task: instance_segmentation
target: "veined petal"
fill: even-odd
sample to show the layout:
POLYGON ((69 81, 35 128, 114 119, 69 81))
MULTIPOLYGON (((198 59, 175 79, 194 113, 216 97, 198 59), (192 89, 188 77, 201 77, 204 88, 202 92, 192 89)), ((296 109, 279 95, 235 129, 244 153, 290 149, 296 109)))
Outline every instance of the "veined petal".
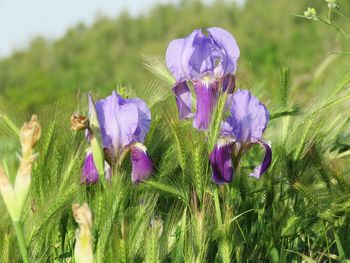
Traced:
POLYGON ((272 151, 270 145, 263 141, 259 141, 255 143, 257 143, 261 145, 264 148, 265 152, 264 158, 262 162, 262 164, 258 165, 250 175, 258 179, 259 179, 262 174, 268 169, 271 163, 272 157, 272 151))
POLYGON ((213 113, 215 109, 218 100, 219 94, 219 81, 214 81, 210 83, 205 83, 202 81, 196 81, 194 84, 194 88, 196 95, 196 114, 194 120, 194 127, 199 130, 206 130, 209 128, 213 113))
POLYGON ((173 91, 176 97, 176 102, 179 114, 180 119, 193 117, 192 116, 192 111, 191 113, 192 107, 192 95, 186 81, 177 84, 173 87, 173 91))
MULTIPOLYGON (((80 178, 81 183, 90 184, 97 183, 99 179, 99 175, 94 162, 93 155, 90 151, 87 155, 83 164, 82 173, 81 180, 80 178)), ((105 176, 108 181, 111 177, 111 169, 107 162, 104 163, 105 171, 105 176)))
POLYGON ((212 169, 212 178, 215 183, 220 185, 221 184, 231 182, 233 177, 232 156, 232 144, 230 143, 226 143, 222 144, 218 143, 214 148, 210 155, 210 162, 212 169))
POLYGON ((146 147, 143 144, 139 143, 135 143, 135 144, 131 146, 131 152, 132 174, 132 182, 134 183, 138 183, 143 181, 147 179, 151 176, 153 168, 153 167, 152 163, 146 151, 146 147))

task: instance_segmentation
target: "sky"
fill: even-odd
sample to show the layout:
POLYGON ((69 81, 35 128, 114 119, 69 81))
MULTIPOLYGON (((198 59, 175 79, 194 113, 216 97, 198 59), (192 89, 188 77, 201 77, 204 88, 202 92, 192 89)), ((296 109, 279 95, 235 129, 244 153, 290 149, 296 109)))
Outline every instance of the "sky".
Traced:
POLYGON ((147 13, 148 10, 158 3, 173 3, 177 4, 181 0, 0 0, 0 57, 4 57, 9 56, 14 49, 24 49, 31 39, 42 34, 45 38, 54 39, 64 35, 67 28, 76 24, 81 21, 88 25, 92 24, 98 13, 112 17, 116 16, 126 9, 130 14, 135 16, 141 13, 147 13))

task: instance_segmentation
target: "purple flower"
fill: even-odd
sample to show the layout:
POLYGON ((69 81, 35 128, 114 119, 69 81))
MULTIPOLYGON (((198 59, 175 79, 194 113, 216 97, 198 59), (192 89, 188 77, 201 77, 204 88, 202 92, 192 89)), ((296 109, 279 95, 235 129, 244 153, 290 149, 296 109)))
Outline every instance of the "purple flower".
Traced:
POLYGON ((267 170, 271 163, 272 155, 271 146, 262 140, 262 136, 269 120, 269 112, 263 104, 247 90, 238 90, 235 94, 228 96, 227 105, 230 110, 230 116, 222 123, 221 130, 221 136, 210 155, 210 161, 213 172, 213 181, 218 184, 232 181, 234 170, 232 166, 232 155, 237 158, 239 158, 255 144, 261 145, 265 151, 265 155, 262 164, 258 165, 250 175, 256 178, 258 178, 267 170))
MULTIPOLYGON (((89 111, 93 111, 93 107, 95 107, 100 130, 105 157, 108 162, 119 165, 123 160, 129 151, 133 152, 133 148, 139 148, 142 146, 145 151, 145 148, 142 144, 150 127, 151 115, 150 111, 145 102, 138 98, 128 99, 123 99, 120 95, 113 91, 112 95, 89 105, 89 111)), ((151 175, 150 169, 145 169, 132 174, 133 181, 143 181, 151 175)), ((145 156, 136 160, 131 153, 132 165, 142 167, 143 163, 147 163, 147 165, 152 166, 149 157, 146 152, 145 152, 145 156)), ((89 157, 89 154, 85 161, 83 170, 89 171, 84 167, 89 157)), ((87 137, 89 141, 90 136, 90 131, 87 131, 87 137)), ((86 174, 93 178, 92 173, 85 172, 86 174)), ((91 96, 89 101, 92 101, 91 96)))
POLYGON ((220 93, 226 91, 232 93, 234 89, 235 84, 233 75, 237 66, 237 60, 239 56, 239 49, 233 36, 228 32, 220 28, 213 27, 207 29, 207 35, 200 30, 195 30, 187 37, 171 41, 166 52, 166 60, 167 66, 175 78, 176 82, 173 88, 175 95, 180 118, 189 118, 193 116, 192 109, 192 98, 189 86, 188 81, 192 83, 196 97, 196 112, 194 116, 194 127, 200 130, 205 130, 209 127, 213 111, 216 105, 220 93))

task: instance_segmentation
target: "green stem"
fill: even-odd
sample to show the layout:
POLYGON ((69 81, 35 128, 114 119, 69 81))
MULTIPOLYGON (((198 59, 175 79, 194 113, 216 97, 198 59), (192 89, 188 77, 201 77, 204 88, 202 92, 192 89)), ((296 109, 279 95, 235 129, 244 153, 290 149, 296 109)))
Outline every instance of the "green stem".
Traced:
POLYGON ((13 223, 19 247, 23 262, 23 263, 27 263, 31 262, 29 260, 28 252, 26 247, 25 242, 23 231, 23 226, 21 221, 14 221, 13 223))
POLYGON ((217 222, 219 226, 220 227, 221 227, 223 223, 222 221, 222 217, 220 205, 219 195, 218 191, 218 187, 216 187, 214 191, 214 202, 216 214, 217 222))

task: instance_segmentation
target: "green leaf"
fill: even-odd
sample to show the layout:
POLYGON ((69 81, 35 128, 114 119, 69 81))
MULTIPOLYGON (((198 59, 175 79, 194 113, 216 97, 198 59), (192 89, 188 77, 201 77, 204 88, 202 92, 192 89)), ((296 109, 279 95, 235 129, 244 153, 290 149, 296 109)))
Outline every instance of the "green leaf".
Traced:
POLYGON ((91 135, 90 142, 90 143, 92 151, 94 163, 98 172, 100 178, 103 184, 105 185, 106 181, 105 177, 104 164, 104 155, 102 145, 102 140, 99 121, 97 115, 95 104, 91 95, 91 94, 88 95, 89 115, 89 128, 91 132, 90 137, 91 135))

